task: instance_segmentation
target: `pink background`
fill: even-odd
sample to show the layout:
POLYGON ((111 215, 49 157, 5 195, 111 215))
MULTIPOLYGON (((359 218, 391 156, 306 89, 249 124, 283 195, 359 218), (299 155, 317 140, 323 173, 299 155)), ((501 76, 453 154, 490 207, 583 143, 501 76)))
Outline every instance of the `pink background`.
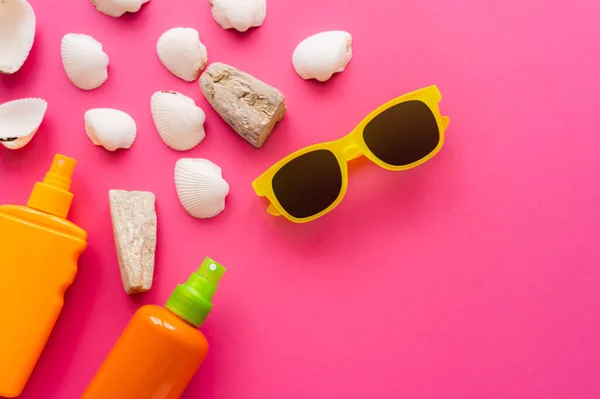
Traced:
POLYGON ((86 0, 32 1, 39 23, 32 55, 18 75, 0 77, 0 102, 36 95, 50 102, 45 121, 31 144, 19 152, 0 149, 0 203, 25 203, 33 184, 42 177, 56 152, 78 159, 73 188, 76 197, 69 217, 89 232, 89 246, 81 258, 78 278, 67 293, 65 309, 22 398, 78 398, 137 307, 147 303, 163 303, 176 285, 185 280, 207 254, 229 267, 215 300, 216 308, 203 327, 212 351, 183 398, 317 398, 489 398, 598 398, 600 394, 600 276, 599 105, 600 81, 600 7, 596 0, 512 0, 495 2, 458 0, 335 0, 269 1, 269 15, 263 27, 245 34, 222 30, 212 19, 208 0, 153 0, 138 13, 117 20, 101 14, 86 0), (433 160, 409 172, 392 173, 360 160, 351 170, 348 194, 338 209, 314 223, 298 226, 266 214, 266 204, 251 190, 251 181, 275 161, 303 146, 344 136, 372 109, 397 95, 435 83, 442 92, 441 112, 452 117, 445 147, 433 160), (258 151, 239 138, 210 108, 196 83, 186 83, 169 74, 158 61, 154 47, 161 32, 180 25, 197 28, 212 60, 230 63, 279 88, 287 96, 288 113, 263 148, 258 151), (147 190, 156 193, 159 224, 155 284, 148 294, 129 297, 122 291, 107 200, 108 189, 147 190), (220 165, 232 188, 225 212, 213 220, 196 220, 187 215, 177 200, 173 180, 174 163, 181 157, 205 157, 220 165), (207 113, 207 139, 194 150, 182 154, 165 147, 154 128, 148 106, 152 92, 172 89, 193 97, 207 113), (291 68, 291 51, 305 36, 327 29, 344 29, 353 33, 355 56, 346 71, 325 84, 302 81, 291 68), (65 78, 60 59, 60 38, 70 32, 91 34, 102 43, 111 60, 107 84, 92 92, 79 91, 65 78), (83 129, 83 112, 93 107, 114 107, 130 113, 138 122, 138 138, 132 149, 112 154, 91 144, 83 129))

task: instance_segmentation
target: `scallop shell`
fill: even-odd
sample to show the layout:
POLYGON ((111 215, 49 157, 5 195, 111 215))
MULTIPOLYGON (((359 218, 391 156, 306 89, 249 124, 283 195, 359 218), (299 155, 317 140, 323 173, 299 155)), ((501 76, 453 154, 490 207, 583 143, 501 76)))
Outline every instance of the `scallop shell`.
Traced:
POLYGON ((184 209, 192 216, 196 218, 211 218, 221 213, 225 207, 225 198, 229 192, 229 184, 223 179, 221 168, 215 164, 208 160, 199 158, 185 158, 177 161, 174 176, 177 194, 180 201, 184 209))
POLYGON ((10 149, 18 149, 23 147, 29 143, 37 131, 43 120, 47 107, 47 101, 37 98, 27 98, 8 102, 0 105, 0 143, 10 149))
POLYGON ((24 0, 4 0, 0 2, 0 73, 12 74, 18 71, 27 59, 33 45, 36 27, 36 19, 34 11, 30 4, 24 0))
POLYGON ((195 102, 190 98, 180 93, 169 91, 161 91, 153 94, 151 101, 151 112, 157 130, 160 136, 166 145, 175 150, 182 151, 190 150, 199 144, 205 137, 204 123, 206 118, 202 109, 196 106, 195 102))
POLYGON ((266 0, 211 0, 211 9, 213 17, 220 26, 225 29, 229 29, 233 28, 241 32, 246 32, 249 28, 261 26, 266 18, 267 12, 267 5, 266 0))
POLYGON ((61 54, 64 68, 67 75, 73 84, 77 87, 83 90, 92 90, 101 86, 108 78, 107 68, 109 63, 109 57, 103 50, 102 44, 89 35, 69 33, 63 37, 61 47, 61 54))
POLYGON ((129 149, 135 140, 137 132, 136 124, 133 118, 125 112, 119 110, 106 108, 95 108, 87 111, 84 116, 86 133, 94 145, 101 146, 110 151, 114 151, 118 149, 129 149))
POLYGON ((313 78, 322 81, 327 81, 335 73, 342 72, 350 61, 352 57, 352 37, 350 33, 343 31, 326 31, 309 37, 301 42, 296 48, 293 54, 293 65, 298 75, 305 79, 309 79, 313 78))
POLYGON ((157 43, 157 49, 158 57, 166 68, 174 75, 183 80, 190 82, 195 81, 204 67, 206 66, 208 57, 206 48, 201 42, 197 30, 190 28, 184 28, 180 27, 171 29, 162 34, 157 43))
POLYGON ((120 17, 127 12, 134 13, 140 10, 141 6, 151 0, 90 0, 99 12, 112 17, 120 17))

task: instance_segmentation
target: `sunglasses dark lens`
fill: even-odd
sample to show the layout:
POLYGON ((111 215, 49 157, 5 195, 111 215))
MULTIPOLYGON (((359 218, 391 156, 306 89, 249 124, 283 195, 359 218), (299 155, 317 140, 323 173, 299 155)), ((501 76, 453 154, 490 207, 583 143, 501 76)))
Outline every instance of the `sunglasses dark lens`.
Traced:
POLYGON ((429 107, 421 101, 416 100, 400 103, 388 109, 376 117, 366 125, 363 135, 365 143, 371 152, 382 161, 390 165, 397 166, 408 165, 424 158, 436 148, 440 139, 440 135, 436 119, 429 107))
POLYGON ((280 169, 274 176, 272 180, 273 191, 282 207, 292 216, 298 218, 305 218, 315 215, 329 207, 339 197, 342 186, 342 174, 338 160, 330 150, 316 150, 293 159, 280 169))

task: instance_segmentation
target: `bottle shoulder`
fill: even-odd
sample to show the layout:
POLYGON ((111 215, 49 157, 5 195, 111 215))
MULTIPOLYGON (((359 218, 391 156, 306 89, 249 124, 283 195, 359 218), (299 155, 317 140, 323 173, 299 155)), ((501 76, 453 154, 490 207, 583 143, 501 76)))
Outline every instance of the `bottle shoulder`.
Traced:
POLYGON ((200 350, 204 350, 208 347, 208 343, 203 333, 193 326, 187 323, 172 312, 164 307, 156 305, 145 305, 136 312, 133 318, 132 323, 151 329, 168 339, 172 339, 179 342, 184 345, 200 350))
POLYGON ((87 233, 80 227, 68 220, 24 206, 16 205, 0 205, 0 215, 13 220, 34 225, 40 228, 45 229, 69 236, 76 239, 79 239, 85 242, 87 238, 87 233))

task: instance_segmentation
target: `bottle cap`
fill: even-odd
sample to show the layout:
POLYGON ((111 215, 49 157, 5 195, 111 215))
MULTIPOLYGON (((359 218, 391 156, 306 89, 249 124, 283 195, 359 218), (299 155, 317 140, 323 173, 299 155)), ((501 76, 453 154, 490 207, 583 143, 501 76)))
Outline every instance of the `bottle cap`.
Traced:
POLYGON ((207 257, 204 260, 198 270, 190 276, 188 280, 183 284, 178 285, 166 303, 166 308, 173 312, 191 324, 198 327, 203 323, 213 307, 211 300, 216 291, 218 283, 226 270, 222 265, 207 257))
POLYGON ((54 159, 49 171, 42 182, 36 183, 28 201, 27 206, 66 219, 72 202, 73 195, 70 191, 71 179, 76 162, 74 159, 58 154, 54 158, 54 159))

